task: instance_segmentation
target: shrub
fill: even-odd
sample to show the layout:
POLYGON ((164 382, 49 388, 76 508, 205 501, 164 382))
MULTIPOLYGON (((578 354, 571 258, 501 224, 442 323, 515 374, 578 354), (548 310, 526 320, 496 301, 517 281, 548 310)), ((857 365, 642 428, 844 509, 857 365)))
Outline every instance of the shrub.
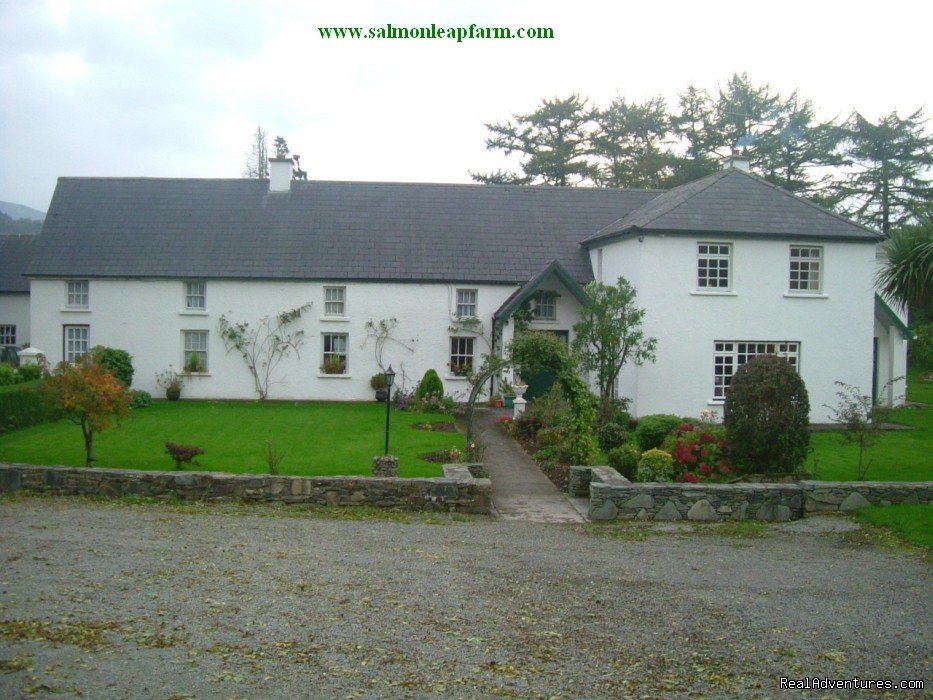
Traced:
POLYGON ((632 419, 628 409, 632 400, 622 397, 615 397, 600 402, 599 411, 599 420, 603 423, 615 423, 620 425, 625 428, 631 427, 632 419))
POLYGON ((705 481, 722 481, 733 475, 733 468, 729 456, 729 447, 724 428, 688 423, 684 423, 665 439, 662 449, 673 456, 676 474, 675 481, 694 483, 705 481))
POLYGON ((927 323, 913 328, 916 337, 909 342, 909 355, 911 368, 916 368, 923 372, 933 369, 933 323, 927 323))
POLYGON ((33 381, 42 378, 43 372, 42 367, 37 364, 26 364, 18 366, 19 380, 21 382, 33 381))
POLYGON ((684 422, 680 417, 668 414, 654 414, 639 418, 636 429, 636 436, 640 450, 645 451, 659 448, 667 436, 684 422))
POLYGON ((795 473, 806 460, 809 444, 809 399, 803 380, 787 360, 771 355, 755 357, 741 367, 732 378, 725 404, 725 426, 736 464, 744 472, 761 472, 766 474, 795 473))
POLYGON ((520 439, 528 439, 535 438, 543 425, 540 418, 535 412, 527 411, 513 422, 513 434, 520 439))
POLYGON ((131 386, 134 370, 132 363, 132 357, 127 351, 119 349, 102 346, 95 346, 91 351, 93 361, 112 373, 126 387, 131 386))
POLYGON ((420 400, 429 396, 442 397, 444 394, 444 389, 442 381, 434 369, 428 369, 418 386, 416 393, 416 397, 420 400))
POLYGON ((640 456, 638 449, 631 445, 621 445, 613 449, 608 452, 608 465, 630 481, 635 481, 637 476, 637 469, 640 456))
POLYGON ((19 382, 19 374, 16 368, 7 364, 0 364, 0 386, 7 386, 15 384, 19 382))
POLYGON ((131 391, 131 408, 136 409, 150 407, 152 404, 152 398, 150 393, 145 391, 131 391))
POLYGON ((599 427, 598 434, 598 442, 601 450, 607 452, 629 442, 630 437, 628 431, 621 425, 617 423, 604 423, 599 427))
POLYGON ((373 375, 370 380, 370 385, 373 390, 383 390, 388 388, 388 384, 386 376, 384 372, 380 372, 373 375))
POLYGON ((166 452, 170 454, 175 463, 175 470, 182 470, 185 463, 191 463, 196 456, 205 454, 204 450, 196 446, 181 445, 169 442, 165 443, 166 452))
POLYGON ((36 381, 7 387, 0 389, 0 434, 37 424, 61 419, 61 413, 50 399, 41 382, 36 381))
POLYGON ((674 461, 672 456, 668 453, 658 449, 652 449, 643 453, 638 462, 636 476, 638 482, 668 482, 672 481, 674 469, 674 461))
POLYGON ((448 414, 453 412, 457 405, 457 403, 451 396, 437 395, 430 393, 417 402, 416 407, 418 411, 426 413, 441 413, 448 414))

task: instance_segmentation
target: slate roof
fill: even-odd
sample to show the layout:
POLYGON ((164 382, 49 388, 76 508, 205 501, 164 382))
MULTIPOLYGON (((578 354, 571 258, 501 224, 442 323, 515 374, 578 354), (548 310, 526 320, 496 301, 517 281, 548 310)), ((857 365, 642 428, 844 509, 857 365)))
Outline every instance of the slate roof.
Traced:
POLYGON ((848 220, 805 200, 797 197, 757 176, 737 169, 721 171, 666 192, 583 240, 584 245, 621 236, 642 232, 687 233, 709 233, 745 236, 771 236, 833 240, 863 240, 873 242, 880 240, 882 234, 848 220))
POLYGON ((114 178, 60 178, 44 224, 41 249, 27 272, 34 276, 384 280, 523 283, 555 259, 581 284, 593 278, 587 256, 578 241, 659 196, 659 191, 582 188, 310 181, 292 181, 290 193, 269 194, 267 180, 233 180, 114 178))
POLYGON ((24 272, 28 267, 38 246, 40 238, 33 234, 25 234, 21 235, 0 235, 0 293, 29 293, 29 280, 24 276, 24 272))

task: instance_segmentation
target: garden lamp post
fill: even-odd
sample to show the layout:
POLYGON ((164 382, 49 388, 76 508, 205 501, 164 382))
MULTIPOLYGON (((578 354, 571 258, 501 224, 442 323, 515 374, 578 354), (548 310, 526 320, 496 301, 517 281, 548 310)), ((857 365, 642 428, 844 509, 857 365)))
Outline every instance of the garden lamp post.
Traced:
POLYGON ((393 371, 391 363, 385 373, 385 377, 387 386, 386 407, 386 427, 385 450, 385 455, 389 454, 390 413, 391 393, 396 373, 393 371))

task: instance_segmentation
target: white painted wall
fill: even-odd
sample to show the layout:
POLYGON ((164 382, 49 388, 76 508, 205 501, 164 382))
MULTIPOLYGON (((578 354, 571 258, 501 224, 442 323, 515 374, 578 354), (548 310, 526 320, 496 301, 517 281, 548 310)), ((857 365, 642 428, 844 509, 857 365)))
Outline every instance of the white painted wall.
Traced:
MULTIPOLYGON (((876 307, 874 325, 874 335, 878 343, 877 374, 878 402, 890 405, 903 405, 906 400, 907 385, 906 381, 907 367, 907 338, 901 330, 880 308, 876 307)), ((907 321, 902 314, 898 314, 902 321, 907 321)))
POLYGON ((396 383, 413 389, 428 368, 437 370, 450 394, 467 393, 467 380, 450 376, 448 366, 451 335, 475 335, 475 362, 490 350, 484 337, 468 331, 453 331, 457 287, 478 289, 478 312, 485 336, 491 335, 491 315, 515 289, 507 285, 471 285, 372 283, 346 283, 347 318, 337 320, 324 317, 323 286, 341 282, 292 282, 207 280, 205 314, 184 311, 184 282, 179 280, 90 280, 89 311, 78 311, 65 309, 65 280, 32 280, 33 343, 46 351, 53 365, 62 359, 64 324, 89 324, 91 345, 108 345, 131 352, 135 368, 134 387, 160 395, 154 375, 172 365, 177 369, 183 365, 182 330, 209 330, 209 373, 205 376, 194 376, 185 382, 183 398, 255 399, 254 383, 241 357, 226 352, 217 329, 219 316, 224 314, 232 321, 247 321, 254 325, 261 317, 312 302, 312 307, 295 326, 305 330, 305 341, 298 358, 293 354, 282 362, 275 375, 279 380, 270 390, 270 399, 366 400, 374 396, 368 381, 378 370, 372 338, 367 336, 365 322, 395 317, 400 321, 383 353, 383 362, 398 371, 396 383), (348 333, 348 374, 339 377, 320 373, 324 332, 348 333))
POLYGON ((16 344, 21 346, 25 343, 31 343, 30 310, 30 299, 28 293, 0 293, 0 325, 16 325, 16 344))
POLYGON ((799 341, 801 345, 800 370, 810 396, 812 422, 828 421, 828 411, 823 404, 835 404, 836 379, 870 390, 872 374, 872 345, 874 293, 871 282, 874 269, 874 246, 856 243, 824 243, 823 294, 816 296, 788 296, 790 241, 751 240, 712 236, 700 238, 656 235, 604 244, 603 263, 607 282, 613 279, 614 270, 631 280, 638 280, 638 305, 647 309, 644 327, 647 334, 658 338, 657 362, 637 368, 628 365, 620 382, 620 393, 633 399, 632 411, 638 415, 662 412, 696 416, 703 409, 722 407, 713 400, 713 357, 715 340, 754 341, 799 341), (696 293, 697 243, 701 241, 732 242, 732 293, 724 295, 696 293))

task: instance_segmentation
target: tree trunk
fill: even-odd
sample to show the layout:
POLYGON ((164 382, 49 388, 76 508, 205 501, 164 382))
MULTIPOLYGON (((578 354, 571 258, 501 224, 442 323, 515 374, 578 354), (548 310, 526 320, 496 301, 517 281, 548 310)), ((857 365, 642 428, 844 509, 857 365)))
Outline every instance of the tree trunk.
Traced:
POLYGON ((86 451, 86 467, 91 467, 94 460, 93 451, 93 446, 94 434, 85 421, 82 421, 81 427, 83 432, 86 451))

